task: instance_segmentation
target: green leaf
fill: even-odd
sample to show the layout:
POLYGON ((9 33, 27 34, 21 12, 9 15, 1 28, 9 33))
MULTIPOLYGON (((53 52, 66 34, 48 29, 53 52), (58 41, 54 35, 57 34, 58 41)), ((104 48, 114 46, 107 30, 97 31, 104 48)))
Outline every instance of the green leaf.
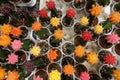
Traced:
POLYGON ((45 34, 48 34, 48 30, 44 28, 42 28, 42 29, 36 32, 36 33, 39 37, 43 37, 47 35, 45 34))
POLYGON ((74 51, 75 47, 74 45, 71 45, 67 47, 68 50, 73 51, 74 51))
POLYGON ((104 25, 104 29, 108 29, 112 27, 112 24, 113 23, 109 22, 104 25))
POLYGON ((4 25, 2 24, 6 23, 6 25, 9 21, 8 17, 4 16, 0 16, 0 24, 4 25))
POLYGON ((9 0, 0 0, 0 5, 4 3, 9 3, 9 0))
POLYGON ((36 22, 35 21, 34 17, 30 15, 28 15, 25 19, 25 23, 29 28, 32 24, 32 23, 36 22))
POLYGON ((18 69, 19 75, 19 79, 21 80, 21 79, 26 77, 26 73, 25 73, 24 69, 20 68, 18 69))
POLYGON ((10 16, 14 21, 18 21, 19 23, 20 20, 18 14, 14 11, 12 12, 11 12, 10 16))
POLYGON ((110 0, 97 0, 97 1, 99 4, 104 6, 109 4, 110 0))
POLYGON ((40 67, 44 65, 44 61, 40 58, 35 61, 35 65, 38 67, 40 67))
POLYGON ((120 3, 119 3, 115 5, 115 9, 118 11, 120 11, 120 3))
POLYGON ((31 46, 31 41, 29 40, 24 40, 23 43, 23 47, 21 47, 25 50, 29 50, 30 44, 31 46))

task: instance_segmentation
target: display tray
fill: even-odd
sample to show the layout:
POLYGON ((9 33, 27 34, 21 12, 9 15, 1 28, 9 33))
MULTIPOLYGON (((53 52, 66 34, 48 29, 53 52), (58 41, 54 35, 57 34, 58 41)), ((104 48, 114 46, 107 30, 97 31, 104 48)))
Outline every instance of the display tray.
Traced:
POLYGON ((120 80, 120 78, 116 78, 117 75, 120 76, 120 21, 120 1, 112 0, 107 0, 104 3, 104 0, 100 0, 96 1, 96 0, 10 0, 2 1, 0 0, 0 58, 0 74, 4 74, 0 76, 0 80, 120 80), (118 74, 115 74, 115 70, 118 70, 118 74), (111 13, 117 12, 115 15, 111 13), (80 2, 78 6, 77 1, 80 2), (116 19, 116 15, 119 17, 116 19), (94 8, 93 11, 92 13, 92 8, 94 8), (24 1, 29 1, 25 3, 24 1), (12 75, 14 77, 9 77, 12 75), (97 8, 94 7, 96 5, 97 8), (15 77, 16 79, 12 78, 15 77))

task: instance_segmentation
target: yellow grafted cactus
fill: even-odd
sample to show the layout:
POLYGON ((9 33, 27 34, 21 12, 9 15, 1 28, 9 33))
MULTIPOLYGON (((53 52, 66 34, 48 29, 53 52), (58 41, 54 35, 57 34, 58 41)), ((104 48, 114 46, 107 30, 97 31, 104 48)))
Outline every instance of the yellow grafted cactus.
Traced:
POLYGON ((59 71, 57 70, 52 70, 50 73, 50 77, 49 75, 50 80, 61 80, 61 75, 59 71))
POLYGON ((1 35, 0 38, 0 46, 6 47, 6 46, 10 45, 11 41, 11 38, 9 36, 5 35, 1 35))
POLYGON ((75 56, 82 57, 85 55, 85 48, 84 47, 79 45, 80 46, 75 47, 75 52, 74 50, 75 56))
POLYGON ((33 56, 38 56, 39 55, 41 50, 39 46, 33 46, 31 49, 31 54, 35 55, 33 56))
POLYGON ((9 35, 11 33, 12 27, 8 24, 3 24, 0 28, 1 33, 7 35, 9 35))
POLYGON ((89 52, 91 53, 87 54, 87 58, 86 58, 89 63, 94 65, 95 64, 97 63, 99 59, 98 60, 98 55, 94 52, 89 52))
POLYGON ((64 32, 61 30, 59 29, 54 31, 54 35, 53 36, 57 39, 61 40, 64 36, 64 32))
POLYGON ((54 17, 50 20, 50 24, 54 27, 58 27, 60 24, 60 19, 56 17, 54 17))
POLYGON ((120 80, 120 69, 117 69, 113 71, 113 76, 115 80, 120 80))
POLYGON ((94 32, 97 34, 101 34, 103 31, 103 27, 100 25, 96 25, 94 28, 94 32))
POLYGON ((89 19, 88 18, 83 16, 84 17, 80 18, 80 24, 84 26, 85 26, 89 23, 89 19))

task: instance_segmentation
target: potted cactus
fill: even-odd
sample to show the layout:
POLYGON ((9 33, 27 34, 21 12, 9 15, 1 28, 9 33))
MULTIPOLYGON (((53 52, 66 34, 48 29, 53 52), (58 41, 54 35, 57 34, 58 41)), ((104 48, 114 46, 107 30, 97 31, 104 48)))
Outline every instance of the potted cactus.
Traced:
POLYGON ((73 0, 72 4, 75 9, 79 11, 83 9, 85 6, 86 1, 84 0, 73 0))
POLYGON ((83 63, 86 59, 86 54, 85 49, 86 51, 85 47, 84 47, 80 45, 78 46, 76 46, 74 52, 74 59, 79 63, 83 63))
POLYGON ((104 79, 108 80, 113 78, 113 75, 112 77, 113 70, 117 69, 116 68, 111 66, 106 65, 102 65, 99 70, 99 75, 104 79))
POLYGON ((49 25, 50 23, 50 19, 48 15, 48 12, 44 9, 42 9, 38 11, 39 19, 41 22, 41 23, 44 27, 49 25))
POLYGON ((76 11, 73 9, 71 8, 66 11, 66 15, 63 16, 61 21, 63 22, 61 22, 63 26, 70 27, 72 26, 74 22, 74 18, 76 14, 76 11))
POLYGON ((109 5, 110 1, 111 0, 105 0, 107 1, 101 0, 97 0, 97 3, 100 5, 104 6, 109 5))
POLYGON ((56 9, 56 6, 55 1, 49 0, 51 1, 47 1, 46 3, 47 7, 51 12, 51 17, 61 17, 62 15, 62 11, 56 9))
POLYGON ((64 36, 64 32, 62 30, 58 29, 59 30, 55 30, 53 35, 51 37, 50 35, 49 41, 50 45, 54 47, 56 47, 60 46, 61 41, 62 43, 62 39, 64 36))
POLYGON ((113 54, 106 50, 101 50, 98 54, 99 59, 102 63, 110 65, 115 65, 117 62, 116 58, 113 54))
POLYGON ((62 44, 62 51, 65 55, 69 55, 73 54, 75 47, 75 45, 73 43, 69 42, 64 42, 66 43, 62 44))
POLYGON ((48 80, 49 79, 48 74, 44 69, 37 69, 34 75, 32 80, 48 80))
POLYGON ((60 23, 60 19, 56 17, 52 17, 50 20, 50 24, 49 29, 53 34, 54 32, 54 31, 58 29, 62 29, 63 28, 61 24, 60 23))
POLYGON ((87 30, 89 27, 87 26, 89 23, 89 19, 85 16, 84 16, 80 18, 79 22, 76 22, 74 25, 74 30, 76 34, 78 34, 82 32, 83 31, 87 30))

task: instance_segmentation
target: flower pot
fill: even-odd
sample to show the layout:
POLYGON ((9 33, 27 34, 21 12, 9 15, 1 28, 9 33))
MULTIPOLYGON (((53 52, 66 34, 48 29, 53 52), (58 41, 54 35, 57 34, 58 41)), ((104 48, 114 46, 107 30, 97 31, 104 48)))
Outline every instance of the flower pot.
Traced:
POLYGON ((113 78, 112 73, 114 69, 115 71, 115 67, 110 66, 106 65, 102 65, 99 69, 99 75, 103 78, 101 79, 110 80, 113 78))
POLYGON ((14 26, 20 26, 24 24, 24 20, 22 19, 20 19, 19 14, 18 16, 17 12, 13 11, 12 13, 11 11, 10 18, 10 24, 14 26))
POLYGON ((24 64, 27 59, 27 55, 25 51, 19 50, 20 51, 16 51, 15 54, 18 55, 18 63, 16 64, 20 65, 24 64))
MULTIPOLYGON (((98 53, 98 57, 100 61, 104 64, 106 64, 108 63, 106 63, 104 59, 106 55, 111 54, 116 58, 116 56, 109 51, 107 50, 100 50, 98 53)), ((114 63, 110 64, 107 65, 109 65, 115 66, 117 64, 117 60, 115 58, 115 63, 113 64, 114 63)), ((112 57, 111 59, 113 60, 112 57)), ((110 63, 111 63, 111 62, 110 61, 110 63)))
POLYGON ((9 1, 15 2, 19 2, 21 0, 11 0, 9 1))
POLYGON ((8 16, 0 15, 0 25, 7 24, 9 23, 9 17, 8 16))
POLYGON ((28 14, 30 15, 27 15, 24 21, 24 25, 28 26, 26 27, 31 27, 34 22, 37 21, 36 17, 32 14, 28 14))
POLYGON ((45 70, 41 69, 39 69, 35 72, 35 76, 40 76, 40 77, 44 79, 42 80, 48 80, 48 74, 45 70))
POLYGON ((74 80, 74 76, 72 75, 68 76, 63 73, 61 75, 61 80, 74 80))
POLYGON ((75 55, 74 53, 74 58, 77 63, 84 63, 86 59, 85 60, 86 56, 87 55, 81 56, 83 57, 75 56, 75 55))
POLYGON ((120 0, 115 0, 113 1, 120 2, 120 0))
POLYGON ((57 63, 50 63, 48 66, 48 73, 49 73, 53 70, 59 70, 57 71, 62 72, 61 66, 57 63))
POLYGON ((106 50, 100 50, 98 53, 99 60, 103 63, 104 63, 104 59, 103 58, 105 55, 110 53, 110 51, 106 50))
POLYGON ((32 0, 22 0, 22 2, 27 3, 31 1, 32 0))
POLYGON ((20 4, 17 5, 19 6, 34 6, 35 5, 37 0, 21 0, 22 3, 20 4))
POLYGON ((49 52, 50 47, 46 41, 41 41, 36 45, 40 46, 41 50, 40 54, 44 55, 47 54, 48 50, 49 52))
POLYGON ((112 7, 112 11, 116 11, 120 12, 120 3, 114 3, 112 7))
POLYGON ((86 26, 79 25, 81 24, 78 22, 74 24, 73 29, 74 27, 74 32, 77 34, 79 34, 88 29, 88 27, 86 26))
POLYGON ((72 65, 73 67, 75 64, 74 59, 73 58, 69 56, 66 56, 62 58, 61 63, 62 67, 63 67, 68 64, 72 65))
POLYGON ((21 27, 22 33, 22 35, 20 35, 21 40, 22 39, 27 37, 28 35, 28 29, 25 27, 21 27))
POLYGON ((118 35, 120 38, 120 29, 116 29, 115 31, 114 29, 114 33, 118 35))
POLYGON ((118 23, 114 25, 116 26, 114 27, 120 28, 120 23, 118 23))
POLYGON ((0 48, 0 63, 4 64, 8 62, 7 61, 6 59, 11 52, 10 51, 10 50, 0 48))
POLYGON ((39 17, 39 21, 40 21, 43 27, 48 27, 50 24, 50 17, 42 18, 39 17))
POLYGON ((10 64, 6 64, 1 66, 6 70, 6 72, 10 71, 17 70, 17 68, 18 66, 10 64))
POLYGON ((48 42, 50 46, 55 47, 59 47, 62 42, 62 40, 54 39, 56 38, 52 35, 51 37, 50 35, 48 40, 50 40, 48 42))
POLYGON ((83 9, 84 9, 86 2, 86 0, 82 0, 82 2, 80 2, 76 3, 75 0, 73 0, 72 5, 75 10, 79 11, 83 9))
POLYGON ((40 56, 33 59, 34 63, 34 64, 37 68, 42 69, 46 68, 50 62, 48 58, 47 59, 47 55, 43 55, 45 56, 40 56))
POLYGON ((62 0, 64 3, 68 5, 72 3, 73 0, 62 0))
POLYGON ((62 51, 64 55, 72 55, 74 51, 75 47, 75 45, 71 42, 66 42, 62 44, 62 51))
POLYGON ((106 35, 103 35, 99 37, 98 41, 98 45, 102 48, 103 48, 107 49, 112 47, 112 44, 107 42, 106 37, 106 35))
POLYGON ((102 80, 102 79, 98 74, 94 73, 90 73, 90 80, 102 80))
POLYGON ((63 15, 61 19, 61 22, 62 26, 67 27, 72 27, 75 21, 74 22, 74 18, 72 19, 67 19, 67 16, 63 15), (68 22, 68 20, 69 20, 69 21, 68 22), (67 21, 67 22, 66 23, 66 21, 67 21))
POLYGON ((37 36, 39 40, 44 40, 48 39, 48 38, 50 35, 50 33, 48 29, 46 28, 42 28, 41 30, 34 32, 37 36))
POLYGON ((27 61, 21 66, 25 72, 26 76, 29 76, 35 68, 34 62, 31 60, 32 61, 27 61))
POLYGON ((53 33, 54 33, 55 30, 61 29, 62 31, 63 26, 61 24, 56 27, 51 25, 49 27, 50 32, 53 33))
POLYGON ((81 64, 77 64, 75 67, 75 73, 74 73, 77 78, 79 78, 82 71, 83 72, 87 72, 88 71, 85 65, 81 64))
POLYGON ((76 35, 74 39, 74 43, 76 46, 80 45, 85 46, 87 42, 82 39, 81 36, 77 35, 77 37, 76 35))
POLYGON ((113 51, 119 56, 120 56, 120 43, 118 44, 117 44, 113 47, 113 51))
POLYGON ((93 27, 97 25, 99 21, 99 19, 98 18, 91 15, 88 16, 89 20, 89 26, 93 26, 93 27))
POLYGON ((103 34, 107 35, 105 34, 111 34, 112 33, 114 28, 111 23, 108 23, 108 20, 100 23, 104 28, 103 33, 103 34), (110 26, 107 26, 108 25, 110 26))
MULTIPOLYGON (((48 54, 47 55, 48 57, 51 62, 59 62, 61 60, 62 56, 62 52, 57 48, 53 48, 49 50, 48 54), (56 50, 57 57, 55 57, 57 58, 52 61, 51 60, 49 57, 50 53, 49 53, 51 50, 55 51, 56 50)), ((51 55, 51 57, 52 57, 52 56, 51 55)))
POLYGON ((23 41, 22 39, 23 44, 22 49, 26 51, 29 51, 30 48, 33 48, 31 47, 35 45, 35 44, 32 40, 28 39, 24 39, 23 41))

